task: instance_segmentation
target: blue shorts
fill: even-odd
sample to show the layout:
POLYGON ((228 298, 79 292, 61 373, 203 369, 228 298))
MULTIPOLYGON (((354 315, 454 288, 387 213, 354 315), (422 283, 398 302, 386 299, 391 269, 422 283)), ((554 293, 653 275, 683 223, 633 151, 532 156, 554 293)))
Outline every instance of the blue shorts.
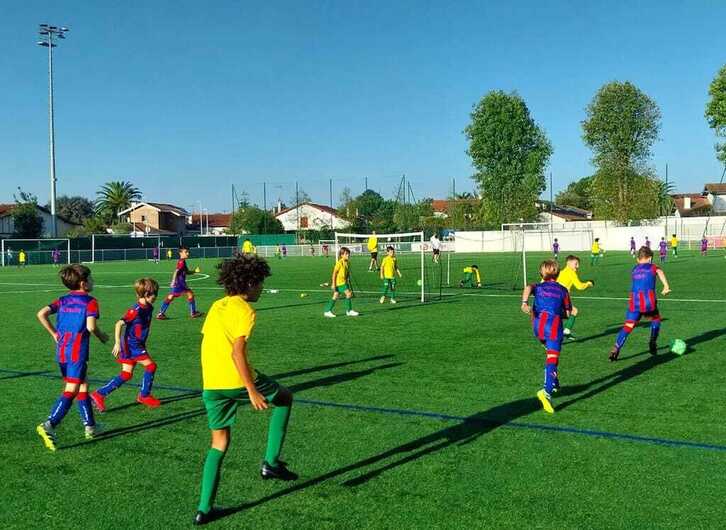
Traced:
POLYGON ((643 317, 649 318, 650 320, 654 320, 659 321, 661 318, 658 309, 656 309, 649 311, 642 312, 638 311, 626 311, 626 322, 638 323, 643 317))
POLYGON ((533 318, 533 331, 536 338, 545 346, 546 350, 559 353, 561 350, 563 339, 563 324, 560 316, 543 312, 533 318))
POLYGON ((192 290, 185 285, 181 286, 180 286, 172 288, 170 295, 176 298, 181 296, 187 293, 192 293, 192 290))
POLYGON ((79 384, 85 382, 87 370, 87 359, 75 362, 59 363, 61 374, 64 381, 68 383, 77 383, 79 384))
POLYGON ((145 360, 150 359, 150 356, 145 348, 139 347, 132 347, 126 346, 122 346, 120 354, 116 361, 122 364, 135 364, 138 362, 145 360))

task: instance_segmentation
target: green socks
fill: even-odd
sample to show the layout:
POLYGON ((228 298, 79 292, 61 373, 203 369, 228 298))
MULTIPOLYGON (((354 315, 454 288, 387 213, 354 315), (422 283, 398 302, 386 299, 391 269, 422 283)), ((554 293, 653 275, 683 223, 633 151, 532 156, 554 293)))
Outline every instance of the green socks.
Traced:
POLYGON ((346 309, 347 311, 351 311, 352 309, 352 298, 346 298, 345 301, 346 305, 346 309))
POLYGON ((336 300, 331 298, 328 302, 325 307, 325 312, 328 312, 332 311, 335 305, 336 300))
POLYGON ((575 323, 576 317, 575 315, 571 315, 566 321, 564 325, 564 328, 570 330, 570 332, 573 328, 575 323))
POLYGON ((225 452, 219 450, 214 448, 209 448, 203 469, 200 499, 198 510, 206 514, 211 510, 215 499, 219 482, 221 467, 225 452))
POLYGON ((265 457, 265 461, 272 466, 277 466, 279 457, 281 452, 285 437, 291 409, 290 406, 274 406, 271 417, 269 426, 267 447, 265 457))

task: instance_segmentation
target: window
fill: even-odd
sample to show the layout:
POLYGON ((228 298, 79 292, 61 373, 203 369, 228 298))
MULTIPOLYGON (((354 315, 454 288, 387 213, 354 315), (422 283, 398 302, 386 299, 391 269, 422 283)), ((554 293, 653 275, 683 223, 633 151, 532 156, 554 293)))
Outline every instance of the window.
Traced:
POLYGON ((308 228, 309 224, 308 217, 306 216, 302 216, 300 219, 300 227, 303 228, 308 228))
POLYGON ((143 215, 141 217, 141 222, 146 222, 146 217, 147 216, 143 215))

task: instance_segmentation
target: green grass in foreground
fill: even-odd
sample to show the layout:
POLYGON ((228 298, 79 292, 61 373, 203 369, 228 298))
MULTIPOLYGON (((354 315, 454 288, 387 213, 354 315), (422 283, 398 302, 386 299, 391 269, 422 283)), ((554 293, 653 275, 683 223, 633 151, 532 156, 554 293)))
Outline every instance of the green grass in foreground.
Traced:
MULTIPOLYGON (((606 357, 623 319, 631 258, 611 252, 593 269, 583 262, 582 277, 596 279, 597 288, 572 296, 581 313, 576 326, 577 342, 566 345, 561 358, 562 390, 554 417, 543 413, 533 395, 541 385, 544 357, 519 306, 519 293, 501 289, 445 290, 443 300, 423 305, 406 296, 398 306, 379 305, 374 297, 356 299, 361 318, 322 319, 322 309, 329 292, 318 286, 328 277, 332 259, 296 258, 272 262, 273 274, 266 286, 281 292, 264 295, 258 304, 258 326, 249 347, 254 365, 292 389, 297 397, 283 457, 302 478, 295 484, 263 483, 257 475, 264 448, 268 415, 246 408, 239 413, 230 451, 225 460, 218 502, 234 511, 211 528, 502 528, 701 528, 722 526, 726 465, 726 425, 723 421, 725 262, 720 254, 705 258, 689 253, 664 265, 674 292, 660 304, 664 320, 659 357, 647 355, 648 330, 635 330, 618 363, 610 364, 606 357), (667 343, 674 338, 686 339, 691 349, 681 358, 667 353, 667 343), (390 409, 438 413, 450 418, 395 414, 390 409), (640 438, 612 437, 608 432, 640 438), (680 441, 714 446, 680 445, 680 441)), ((0 270, 0 292, 4 305, 0 361, 0 371, 3 485, 3 528, 188 528, 196 508, 200 473, 209 438, 200 396, 199 352, 201 320, 188 320, 186 304, 178 299, 168 313, 172 320, 153 323, 149 346, 158 366, 155 394, 165 401, 161 408, 148 411, 133 403, 137 389, 127 385, 109 397, 109 412, 99 417, 108 435, 87 443, 74 410, 59 428, 60 448, 54 455, 44 449, 33 428, 43 420, 61 388, 51 342, 35 320, 35 312, 63 292, 53 267, 0 270)), ((165 286, 172 270, 170 263, 103 263, 92 266, 106 331, 133 301, 132 280, 152 274, 165 286)), ((119 371, 108 346, 93 342, 89 372, 93 388, 119 371)), ((199 274, 193 281, 201 311, 222 294, 212 279, 199 274)), ((511 264, 512 256, 470 256, 482 267, 485 283, 511 264)), ((191 261, 210 274, 213 261, 191 261)), ((528 255, 531 271, 543 256, 528 255)))

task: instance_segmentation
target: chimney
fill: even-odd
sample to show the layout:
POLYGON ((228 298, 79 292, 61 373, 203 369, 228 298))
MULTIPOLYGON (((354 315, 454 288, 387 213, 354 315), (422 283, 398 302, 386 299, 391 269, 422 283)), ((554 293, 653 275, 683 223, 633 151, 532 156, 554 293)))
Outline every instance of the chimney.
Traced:
POLYGON ((691 197, 687 197, 689 196, 685 197, 684 196, 684 201, 683 206, 685 210, 687 210, 691 209, 691 197))

